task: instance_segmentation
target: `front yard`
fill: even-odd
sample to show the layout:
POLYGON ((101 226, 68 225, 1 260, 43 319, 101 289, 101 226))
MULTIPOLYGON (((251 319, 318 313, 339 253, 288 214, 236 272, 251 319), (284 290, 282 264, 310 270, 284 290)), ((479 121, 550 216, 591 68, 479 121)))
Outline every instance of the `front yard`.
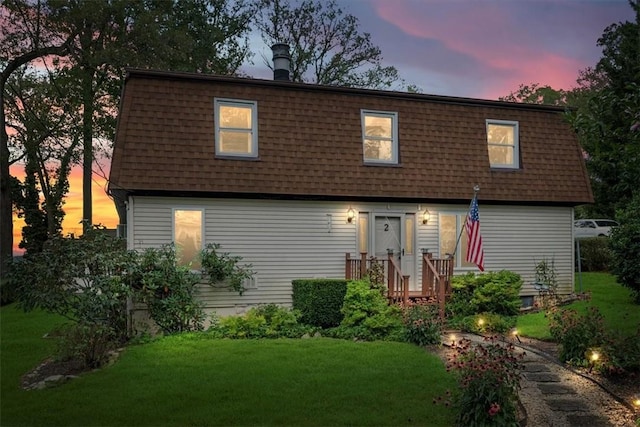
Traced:
POLYGON ((411 425, 451 426, 455 415, 449 408, 431 402, 455 387, 455 382, 439 358, 414 345, 390 342, 356 342, 323 338, 263 340, 239 340, 213 339, 194 334, 178 335, 127 348, 115 364, 82 376, 56 388, 26 392, 20 388, 20 377, 51 353, 54 342, 42 336, 61 320, 56 317, 37 312, 25 314, 10 306, 1 308, 1 387, 0 425, 93 425, 108 426, 125 425, 172 426, 245 425, 411 425))

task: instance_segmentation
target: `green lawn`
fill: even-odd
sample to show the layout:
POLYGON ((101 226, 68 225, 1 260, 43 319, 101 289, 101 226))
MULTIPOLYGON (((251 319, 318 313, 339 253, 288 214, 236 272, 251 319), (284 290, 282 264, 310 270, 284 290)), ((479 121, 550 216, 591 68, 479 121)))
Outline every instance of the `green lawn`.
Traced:
POLYGON ((175 336, 128 348, 115 365, 90 373, 57 388, 38 391, 24 391, 19 388, 19 377, 52 352, 53 339, 42 339, 43 334, 61 320, 56 317, 39 313, 24 314, 10 306, 0 309, 1 340, 0 349, 0 370, 2 383, 0 405, 0 426, 27 425, 45 426, 62 425, 142 425, 155 426, 272 425, 414 425, 449 426, 453 424, 454 412, 443 405, 433 405, 432 401, 456 385, 438 358, 413 345, 381 342, 365 343, 320 338, 304 340, 215 340, 195 335, 175 336))
MULTIPOLYGON (((604 316, 607 327, 630 336, 635 333, 640 325, 640 307, 632 302, 631 293, 629 289, 617 283, 614 276, 604 273, 582 273, 582 285, 584 291, 590 291, 592 296, 591 301, 579 301, 565 307, 584 313, 589 306, 596 306, 604 316)), ((519 316, 517 326, 519 333, 524 336, 546 340, 551 339, 548 328, 548 321, 543 312, 536 313, 519 316)), ((578 280, 576 276, 576 289, 578 286, 578 280)))

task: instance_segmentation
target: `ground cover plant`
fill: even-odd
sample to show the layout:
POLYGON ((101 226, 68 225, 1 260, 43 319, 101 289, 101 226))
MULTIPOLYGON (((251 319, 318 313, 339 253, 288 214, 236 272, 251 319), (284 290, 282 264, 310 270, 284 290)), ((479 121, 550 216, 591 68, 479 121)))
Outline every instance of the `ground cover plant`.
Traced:
POLYGON ((455 386, 454 378, 447 373, 441 360, 418 346, 396 342, 358 342, 325 338, 312 339, 242 340, 214 339, 204 333, 187 333, 164 337, 146 344, 129 346, 115 364, 86 374, 59 387, 37 391, 24 391, 19 388, 20 376, 50 354, 54 343, 42 337, 50 324, 62 321, 57 317, 37 311, 24 314, 11 305, 0 309, 2 325, 0 347, 2 383, 2 398, 0 402, 0 425, 181 425, 410 425, 451 426, 454 421, 453 409, 433 406, 431 401, 455 386))

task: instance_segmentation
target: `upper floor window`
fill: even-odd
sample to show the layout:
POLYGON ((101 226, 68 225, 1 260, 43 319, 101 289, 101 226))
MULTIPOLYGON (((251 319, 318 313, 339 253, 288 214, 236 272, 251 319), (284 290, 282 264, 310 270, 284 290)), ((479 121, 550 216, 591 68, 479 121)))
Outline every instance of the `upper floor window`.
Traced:
POLYGON ((225 156, 257 157, 258 153, 257 134, 257 103, 254 101, 247 101, 216 98, 214 102, 215 106, 215 154, 225 156))
POLYGON ((397 113, 376 111, 362 110, 361 112, 363 140, 363 155, 365 163, 398 164, 398 142, 397 119, 397 113))
POLYGON ((173 241, 176 247, 178 266, 188 266, 194 270, 198 270, 201 266, 199 256, 200 252, 203 248, 203 219, 204 213, 203 209, 188 209, 190 208, 180 209, 177 208, 173 210, 173 241))
POLYGON ((513 121, 493 120, 486 120, 488 151, 490 164, 492 168, 519 168, 519 135, 518 122, 513 121))

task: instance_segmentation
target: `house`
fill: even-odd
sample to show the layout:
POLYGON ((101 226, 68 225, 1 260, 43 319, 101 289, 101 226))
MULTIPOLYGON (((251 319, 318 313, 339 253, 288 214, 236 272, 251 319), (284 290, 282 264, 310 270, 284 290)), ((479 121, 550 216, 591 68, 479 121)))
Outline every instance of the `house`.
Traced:
POLYGON ((423 251, 441 259, 454 252, 454 275, 478 270, 476 266, 465 262, 466 234, 461 232, 475 187, 479 186, 478 200, 487 272, 508 269, 521 274, 525 282, 521 296, 537 295, 533 285, 536 264, 544 259, 554 261, 560 293, 571 293, 574 281, 574 206, 593 201, 589 180, 576 136, 563 117, 563 110, 557 107, 421 94, 380 91, 212 75, 130 69, 127 74, 119 115, 109 184, 130 249, 156 247, 173 242, 182 247, 185 263, 205 244, 215 243, 252 266, 256 274, 244 294, 202 287, 205 305, 221 314, 236 313, 258 303, 290 304, 292 279, 321 277, 344 278, 346 254, 386 257, 390 249, 411 290, 421 289, 423 251))

